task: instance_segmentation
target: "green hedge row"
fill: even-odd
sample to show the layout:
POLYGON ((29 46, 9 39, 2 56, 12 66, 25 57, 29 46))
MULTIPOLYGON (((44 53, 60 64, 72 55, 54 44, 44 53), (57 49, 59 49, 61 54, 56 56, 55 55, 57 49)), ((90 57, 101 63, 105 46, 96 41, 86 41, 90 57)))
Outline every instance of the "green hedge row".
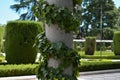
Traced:
POLYGON ((3 45, 2 47, 3 43, 4 31, 5 27, 6 26, 2 25, 0 27, 0 52, 2 51, 3 45))
POLYGON ((120 59, 120 56, 119 55, 115 56, 107 56, 103 55, 105 56, 96 55, 92 56, 86 55, 81 55, 81 58, 90 59, 120 59))
MULTIPOLYGON (((14 76, 18 76, 31 75, 35 75, 35 74, 37 67, 39 64, 25 64, 13 65, 3 64, 5 65, 0 65, 0 77, 14 76)), ((104 61, 100 62, 102 61, 91 61, 85 62, 87 61, 83 62, 85 61, 81 62, 81 65, 79 69, 80 72, 89 71, 103 70, 110 69, 120 69, 120 62, 116 62, 104 61)))
POLYGON ((35 74, 35 70, 36 70, 38 64, 25 64, 27 65, 23 64, 18 64, 20 65, 0 65, 0 77, 5 77, 12 76, 16 76, 29 75, 34 75, 35 74))
POLYGON ((104 61, 106 62, 99 61, 95 61, 91 62, 93 61, 89 61, 87 62, 82 62, 80 67, 79 70, 80 72, 89 71, 103 70, 112 69, 120 69, 120 62, 116 62, 104 61))

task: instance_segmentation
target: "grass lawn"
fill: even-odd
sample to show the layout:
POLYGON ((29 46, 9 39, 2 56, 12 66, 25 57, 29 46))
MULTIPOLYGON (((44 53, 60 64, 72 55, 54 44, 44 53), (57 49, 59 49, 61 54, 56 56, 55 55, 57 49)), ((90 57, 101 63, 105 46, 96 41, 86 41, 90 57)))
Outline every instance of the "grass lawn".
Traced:
POLYGON ((114 55, 114 52, 110 51, 105 51, 99 52, 101 51, 95 51, 94 55, 85 55, 85 53, 86 52, 82 51, 77 52, 81 55, 81 58, 92 59, 120 59, 120 55, 116 55, 118 56, 114 55))
MULTIPOLYGON (((94 55, 85 55, 84 51, 78 51, 79 55, 80 53, 81 58, 90 59, 120 59, 120 56, 117 55, 116 57, 114 54, 114 52, 110 51, 105 51, 99 52, 101 51, 95 51, 94 55), (101 54, 102 52, 102 56, 101 54)), ((1 55, 0 56, 0 62, 3 62, 5 59, 5 57, 1 55)))
MULTIPOLYGON (((92 56, 101 56, 102 53, 102 56, 115 56, 114 53, 115 52, 109 51, 105 51, 99 52, 101 51, 95 51, 94 55, 92 56)), ((82 51, 77 52, 82 56, 86 55, 85 54, 85 53, 86 52, 82 51)))

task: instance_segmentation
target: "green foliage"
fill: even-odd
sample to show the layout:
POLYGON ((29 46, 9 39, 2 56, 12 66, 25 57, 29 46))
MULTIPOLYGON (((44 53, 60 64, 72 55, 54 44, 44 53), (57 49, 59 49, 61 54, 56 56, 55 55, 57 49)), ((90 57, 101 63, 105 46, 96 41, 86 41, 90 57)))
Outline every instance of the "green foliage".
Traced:
POLYGON ((30 75, 34 75, 35 73, 36 67, 37 69, 38 64, 21 64, 17 65, 13 64, 15 65, 0 65, 0 77, 4 77, 13 76, 19 76, 30 75))
POLYGON ((5 61, 5 57, 0 53, 0 63, 4 62, 5 61))
POLYGON ((59 29, 65 30, 66 33, 67 31, 67 33, 71 31, 77 31, 78 28, 80 24, 80 16, 77 15, 78 10, 74 9, 73 11, 68 9, 69 8, 61 7, 57 7, 54 5, 48 5, 50 4, 46 2, 48 1, 40 0, 39 5, 38 4, 35 8, 34 6, 34 9, 36 13, 34 14, 40 19, 38 20, 42 20, 42 21, 47 23, 48 25, 53 24, 59 24, 57 25, 61 28, 59 29))
MULTIPOLYGON (((38 66, 38 64, 23 64, 15 65, 3 64, 5 65, 0 65, 0 77, 15 76, 20 76, 31 75, 35 75, 36 70, 38 66)), ((81 61, 81 66, 79 66, 79 70, 77 70, 81 72, 86 71, 92 71, 99 70, 114 69, 119 69, 120 67, 120 62, 116 62, 106 61, 81 61)), ((74 80, 73 78, 72 80, 74 80)), ((54 70, 53 71, 54 73, 54 70)))
POLYGON ((107 56, 103 55, 102 58, 99 54, 99 56, 97 55, 95 56, 83 55, 82 54, 81 58, 88 59, 120 59, 120 56, 108 56, 106 55, 107 56))
POLYGON ((8 22, 6 28, 6 36, 5 47, 6 59, 8 63, 13 63, 11 64, 18 63, 16 64, 23 63, 34 63, 35 59, 36 59, 37 49, 36 47, 33 47, 34 41, 35 43, 35 38, 37 35, 39 31, 38 32, 38 27, 42 27, 41 26, 39 23, 30 21, 10 21, 12 22, 8 22))
MULTIPOLYGON (((107 40, 112 40, 113 39, 114 29, 107 27, 105 28, 103 28, 102 31, 102 39, 107 40)), ((101 30, 96 28, 97 29, 91 29, 87 35, 90 36, 98 36, 98 34, 99 34, 101 30)))
POLYGON ((81 51, 77 52, 81 55, 81 58, 86 59, 120 59, 120 56, 118 55, 114 55, 114 52, 104 51, 103 52, 102 50, 102 55, 100 54, 101 52, 99 51, 95 51, 94 55, 93 56, 89 55, 85 55, 85 53, 81 51))
POLYGON ((85 54, 88 55, 93 55, 95 50, 96 44, 96 38, 94 37, 87 37, 85 43, 85 54))
POLYGON ((116 62, 106 61, 81 61, 81 65, 79 69, 80 72, 87 71, 93 71, 100 70, 113 69, 119 69, 120 67, 120 62, 116 62))
MULTIPOLYGON (((35 15, 35 13, 33 9, 37 6, 38 7, 39 0, 26 0, 28 1, 24 0, 15 0, 13 1, 17 2, 9 7, 14 10, 18 13, 20 14, 20 20, 36 20, 37 17, 38 19, 40 18, 35 16, 34 13, 35 15), (26 10, 26 12, 23 11, 26 10)), ((76 6, 74 5, 79 4, 80 5, 82 1, 83 0, 73 0, 73 5, 76 6)), ((38 10, 38 12, 39 12, 39 11, 38 10)))
MULTIPOLYGON (((38 35, 38 39, 35 46, 39 46, 38 47, 40 50, 41 55, 40 62, 41 63, 38 69, 38 73, 37 74, 38 78, 44 80, 48 79, 53 80, 70 80, 76 80, 77 70, 79 66, 79 60, 80 58, 78 54, 73 49, 69 48, 62 42, 51 43, 45 36, 45 34, 41 35, 38 35), (52 67, 48 67, 48 62, 49 58, 54 58, 55 60, 60 59, 61 62, 58 68, 57 69, 52 67), (70 76, 66 75, 68 74, 63 74, 64 70, 71 65, 72 63, 73 69, 73 74, 70 76)), ((54 4, 50 5, 47 1, 43 0, 39 0, 39 4, 35 7, 33 7, 33 9, 36 13, 35 14, 39 20, 41 20, 45 23, 49 25, 53 24, 57 24, 61 30, 63 30, 67 33, 69 33, 71 31, 76 31, 80 24, 80 17, 77 13, 80 11, 75 9, 71 10, 67 9, 69 8, 63 7, 56 7, 54 4)), ((81 0, 74 0, 74 5, 81 2, 81 0)))
POLYGON ((3 62, 4 62, 5 58, 1 57, 0 58, 0 63, 3 62))
POLYGON ((114 29, 109 28, 105 28, 104 30, 103 28, 103 39, 110 40, 112 40, 113 39, 114 29))
POLYGON ((120 31, 117 31, 115 32, 114 33, 113 41, 114 45, 114 51, 115 55, 120 55, 120 31))
POLYGON ((41 54, 40 62, 40 66, 38 67, 37 76, 38 78, 43 80, 45 79, 49 80, 48 79, 54 80, 54 78, 62 80, 61 79, 69 80, 72 79, 70 80, 75 80, 77 79, 76 76, 78 73, 79 63, 80 57, 77 52, 72 49, 67 47, 64 43, 60 42, 52 43, 49 41, 47 39, 45 35, 45 33, 41 34, 43 35, 38 35, 37 38, 35 46, 38 46, 39 49, 41 54), (60 59, 61 61, 61 63, 58 68, 48 67, 48 63, 46 62, 50 59, 49 58, 60 59), (71 65, 72 64, 73 66, 73 72, 72 76, 68 76, 65 74, 63 74, 63 72, 67 67, 71 65))
POLYGON ((114 28, 114 26, 115 26, 118 15, 118 11, 116 10, 115 5, 113 1, 114 0, 83 0, 82 8, 83 10, 82 15, 83 13, 82 18, 82 22, 83 24, 81 28, 82 28, 84 35, 89 35, 90 33, 88 32, 92 32, 89 30, 97 30, 97 33, 95 33, 94 36, 97 34, 99 34, 100 30, 101 31, 100 27, 101 29, 100 18, 101 15, 102 19, 102 28, 107 28, 105 27, 114 28), (101 7, 102 9, 102 15, 101 12, 101 7))
POLYGON ((14 10, 18 13, 20 14, 20 18, 18 19, 23 20, 36 20, 36 18, 34 14, 34 11, 32 11, 32 7, 36 5, 37 5, 38 0, 15 0, 13 1, 17 2, 9 7, 14 10), (24 10, 25 10, 25 11, 24 12, 24 10))
POLYGON ((119 11, 116 13, 118 14, 116 23, 116 27, 118 27, 119 29, 120 23, 120 7, 119 7, 115 10, 119 11))
POLYGON ((73 0, 73 5, 76 6, 74 5, 79 4, 79 6, 82 2, 82 0, 73 0))
POLYGON ((0 29, 0 52, 1 52, 3 45, 2 47, 3 43, 4 32, 5 26, 4 25, 2 26, 1 24, 0 29))

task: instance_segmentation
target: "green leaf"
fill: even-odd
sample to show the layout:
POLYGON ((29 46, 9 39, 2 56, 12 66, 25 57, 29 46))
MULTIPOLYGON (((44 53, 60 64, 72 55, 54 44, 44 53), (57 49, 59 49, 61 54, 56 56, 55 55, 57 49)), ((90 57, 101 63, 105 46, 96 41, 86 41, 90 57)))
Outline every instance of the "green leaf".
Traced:
POLYGON ((61 42, 56 42, 58 43, 53 43, 53 45, 52 45, 57 51, 61 50, 61 49, 63 45, 63 43, 61 42))

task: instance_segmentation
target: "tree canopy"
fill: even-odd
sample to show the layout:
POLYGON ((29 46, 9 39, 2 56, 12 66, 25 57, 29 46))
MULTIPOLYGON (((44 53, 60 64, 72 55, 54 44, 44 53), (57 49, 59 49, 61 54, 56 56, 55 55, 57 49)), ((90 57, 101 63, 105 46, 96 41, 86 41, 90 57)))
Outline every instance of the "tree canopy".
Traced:
MULTIPOLYGON (((109 28, 110 29, 106 29, 109 30, 115 28, 115 26, 120 26, 119 18, 120 14, 120 8, 118 9, 116 8, 114 3, 113 0, 82 0, 82 4, 81 6, 82 10, 82 14, 80 11, 79 15, 80 13, 79 17, 81 16, 82 19, 80 20, 82 25, 80 27, 79 35, 84 36, 96 36, 97 34, 101 34, 101 31, 105 32, 106 30, 105 28, 109 28)), ((36 19, 35 13, 36 13, 34 9, 36 7, 38 7, 39 0, 13 0, 17 3, 12 5, 11 4, 11 9, 15 10, 16 12, 20 14, 20 18, 18 19, 25 20, 41 20, 37 18, 40 18, 40 14, 36 19)), ((75 7, 75 3, 80 3, 81 0, 73 0, 73 3, 75 7)), ((113 37, 109 38, 112 39, 112 38, 113 37)))
POLYGON ((118 10, 117 14, 118 14, 116 26, 117 27, 119 28, 120 26, 120 7, 116 10, 118 10))
POLYGON ((20 18, 18 19, 23 20, 36 20, 36 17, 34 15, 34 11, 32 10, 33 6, 37 5, 38 0, 13 0, 17 3, 16 4, 11 5, 11 9, 12 9, 19 13, 20 14, 20 18))
POLYGON ((85 33, 84 35, 95 35, 97 31, 98 32, 102 30, 101 29, 109 27, 110 28, 114 28, 115 22, 116 24, 116 19, 117 15, 114 3, 112 0, 83 0, 82 7, 82 24, 84 25, 81 25, 81 31, 85 33), (89 33, 90 31, 91 33, 91 34, 89 33), (95 33, 92 33, 93 32, 95 33))

